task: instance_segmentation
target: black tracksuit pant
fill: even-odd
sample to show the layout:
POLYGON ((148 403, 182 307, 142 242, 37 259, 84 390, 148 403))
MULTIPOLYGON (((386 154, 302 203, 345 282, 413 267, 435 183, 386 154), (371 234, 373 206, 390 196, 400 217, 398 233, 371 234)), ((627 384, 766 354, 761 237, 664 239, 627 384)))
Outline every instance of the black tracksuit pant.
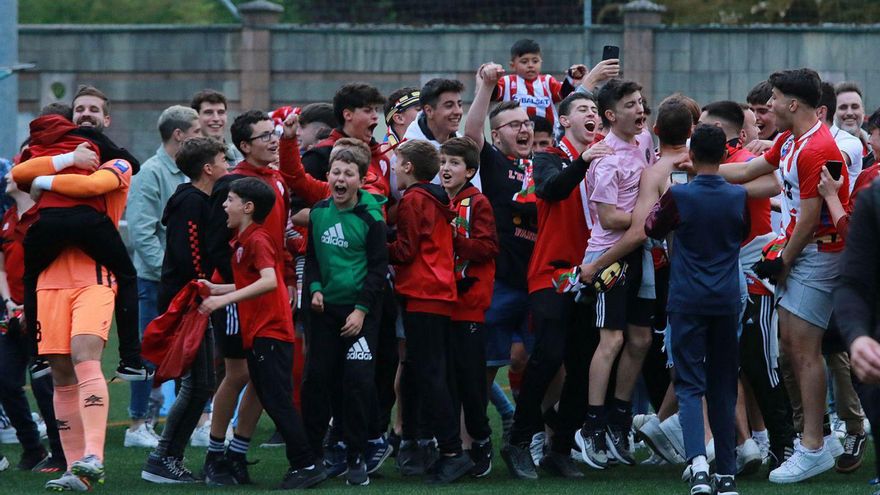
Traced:
MULTIPOLYGON (((138 297, 136 272, 117 228, 108 217, 90 207, 81 205, 68 208, 48 208, 40 210, 38 220, 28 228, 23 242, 25 271, 24 278, 24 309, 29 333, 38 337, 39 331, 33 333, 32 329, 38 329, 36 288, 38 277, 60 254, 65 247, 77 247, 99 264, 105 267, 113 273, 117 282, 117 294, 115 300, 115 315, 119 340, 119 352, 121 360, 127 364, 140 362, 140 347, 138 297)), ((34 340, 30 351, 37 354, 34 340)))
POLYGON ((792 419, 792 409, 780 371, 769 364, 771 331, 771 322, 774 309, 773 296, 750 295, 748 301, 743 321, 743 329, 739 344, 740 354, 740 367, 743 378, 750 384, 767 427, 771 447, 776 451, 780 451, 786 447, 792 447, 795 434, 792 419))
POLYGON ((346 445, 349 460, 365 455, 371 422, 375 417, 377 401, 375 383, 376 353, 378 338, 378 322, 381 317, 381 310, 372 311, 366 315, 361 332, 354 337, 341 337, 340 332, 349 314, 354 310, 353 305, 326 304, 323 313, 311 311, 309 318, 307 359, 305 368, 302 393, 303 416, 310 447, 314 452, 321 453, 330 418, 334 415, 334 425, 342 424, 342 439, 346 445), (331 401, 332 394, 338 396, 339 401, 331 401))
POLYGON ((589 377, 589 365, 598 343, 598 332, 591 328, 590 305, 576 304, 572 294, 558 294, 551 288, 530 293, 530 303, 535 343, 525 370, 515 413, 515 422, 511 436, 511 444, 527 446, 535 433, 543 431, 545 422, 541 406, 548 387, 564 363, 566 368, 566 375, 557 412, 550 417, 547 424, 555 431, 550 448, 556 452, 568 454, 572 446, 575 431, 579 428, 586 414, 589 377))
POLYGON ((309 445, 302 419, 293 404, 293 382, 292 378, 293 356, 293 344, 272 338, 255 337, 251 349, 246 349, 246 357, 251 380, 263 408, 272 420, 285 442, 286 455, 292 469, 297 469, 307 467, 315 463, 315 456, 309 445))
POLYGON ((452 367, 454 378, 450 383, 454 402, 452 407, 456 411, 462 410, 466 429, 471 438, 478 441, 490 440, 491 431, 487 414, 488 392, 485 381, 486 373, 486 337, 484 324, 475 322, 453 321, 450 334, 448 354, 448 365, 452 367))
POLYGON ((402 436, 404 440, 416 440, 419 435, 420 414, 429 427, 428 436, 437 438, 439 451, 443 454, 457 454, 461 452, 460 427, 460 409, 455 409, 456 400, 452 394, 454 390, 449 386, 454 380, 453 366, 448 361, 450 342, 451 322, 448 316, 406 311, 403 316, 406 339, 406 355, 401 386, 405 406, 403 410, 403 432, 402 436))

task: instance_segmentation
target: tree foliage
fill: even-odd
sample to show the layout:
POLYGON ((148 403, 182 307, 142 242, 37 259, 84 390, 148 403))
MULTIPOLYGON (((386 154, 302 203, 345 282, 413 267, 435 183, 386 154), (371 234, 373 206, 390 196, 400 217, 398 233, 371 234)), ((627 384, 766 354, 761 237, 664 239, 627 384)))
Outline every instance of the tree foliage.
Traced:
MULTIPOLYGON (((395 23, 419 25, 448 24, 582 24, 583 0, 394 0, 270 0, 285 7, 282 23, 395 23)), ((654 0, 668 9, 663 21, 673 24, 722 24, 739 25, 759 23, 819 24, 824 23, 880 23, 880 0, 654 0)), ((19 0, 19 20, 24 24, 211 24, 236 22, 235 18, 219 0, 19 0)), ((592 0, 592 22, 599 24, 616 24, 621 22, 620 7, 629 0, 592 0)), ((240 5, 248 0, 231 0, 233 4, 240 5)))

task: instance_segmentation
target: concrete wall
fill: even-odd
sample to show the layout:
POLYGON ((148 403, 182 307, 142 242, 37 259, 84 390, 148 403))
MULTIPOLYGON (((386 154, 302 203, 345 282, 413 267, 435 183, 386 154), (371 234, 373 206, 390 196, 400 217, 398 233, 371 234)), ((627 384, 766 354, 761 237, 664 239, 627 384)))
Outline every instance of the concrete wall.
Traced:
MULTIPOLYGON (((68 101, 77 84, 90 82, 104 89, 111 99, 113 123, 107 133, 144 160, 159 146, 155 123, 160 111, 171 104, 186 103, 195 91, 209 86, 227 93, 233 112, 240 110, 242 81, 252 75, 242 69, 240 54, 242 35, 241 26, 20 26, 19 60, 38 64, 38 70, 20 75, 19 117, 16 132, 19 141, 27 135, 27 123, 43 104, 53 101, 51 86, 56 81, 68 89, 62 100, 68 101)), ((455 77, 466 83, 465 101, 471 100, 475 68, 484 61, 508 63, 510 43, 525 36, 538 40, 544 49, 544 71, 560 76, 571 63, 599 61, 603 44, 623 45, 623 27, 506 27, 440 28, 380 27, 313 27, 274 25, 260 28, 269 32, 270 74, 267 107, 329 100, 338 86, 347 81, 361 80, 375 84, 385 93, 405 85, 418 85, 435 76, 455 77)), ((880 92, 880 69, 875 67, 872 47, 880 45, 880 27, 840 27, 807 29, 766 27, 744 28, 697 27, 681 28, 653 26, 653 46, 625 48, 651 50, 654 58, 652 97, 654 103, 671 92, 682 91, 703 103, 721 98, 743 100, 751 87, 775 69, 811 66, 831 81, 855 80, 862 84, 868 96, 880 92)), ((880 100, 867 96, 866 106, 871 110, 880 100)))

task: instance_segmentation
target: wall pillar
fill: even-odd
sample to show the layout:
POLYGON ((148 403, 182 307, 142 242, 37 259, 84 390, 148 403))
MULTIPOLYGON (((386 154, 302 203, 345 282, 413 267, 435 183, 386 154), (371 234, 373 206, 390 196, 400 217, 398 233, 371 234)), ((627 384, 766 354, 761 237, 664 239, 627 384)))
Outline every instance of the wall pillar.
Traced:
POLYGON ((241 110, 259 109, 270 112, 271 58, 271 35, 270 28, 280 20, 283 10, 281 5, 264 0, 257 0, 240 5, 238 9, 242 19, 242 37, 240 51, 240 90, 241 110))
POLYGON ((654 29, 661 25, 662 14, 666 11, 666 7, 659 5, 648 0, 635 0, 627 3, 621 9, 623 14, 624 28, 622 54, 623 72, 626 79, 639 82, 643 86, 642 95, 649 101, 650 96, 653 92, 654 60, 655 51, 654 42, 654 29))

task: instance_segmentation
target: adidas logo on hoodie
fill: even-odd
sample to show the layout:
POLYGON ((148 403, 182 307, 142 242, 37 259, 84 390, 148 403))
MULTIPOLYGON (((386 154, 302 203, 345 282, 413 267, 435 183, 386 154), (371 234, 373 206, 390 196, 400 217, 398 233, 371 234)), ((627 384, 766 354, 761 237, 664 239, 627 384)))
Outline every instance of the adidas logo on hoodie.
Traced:
POLYGON ((346 355, 346 360, 368 361, 372 360, 372 354, 368 346, 366 339, 363 336, 352 344, 346 355))
POLYGON ((327 229, 321 236, 321 243, 344 248, 349 248, 349 243, 345 239, 341 223, 338 223, 327 229))

